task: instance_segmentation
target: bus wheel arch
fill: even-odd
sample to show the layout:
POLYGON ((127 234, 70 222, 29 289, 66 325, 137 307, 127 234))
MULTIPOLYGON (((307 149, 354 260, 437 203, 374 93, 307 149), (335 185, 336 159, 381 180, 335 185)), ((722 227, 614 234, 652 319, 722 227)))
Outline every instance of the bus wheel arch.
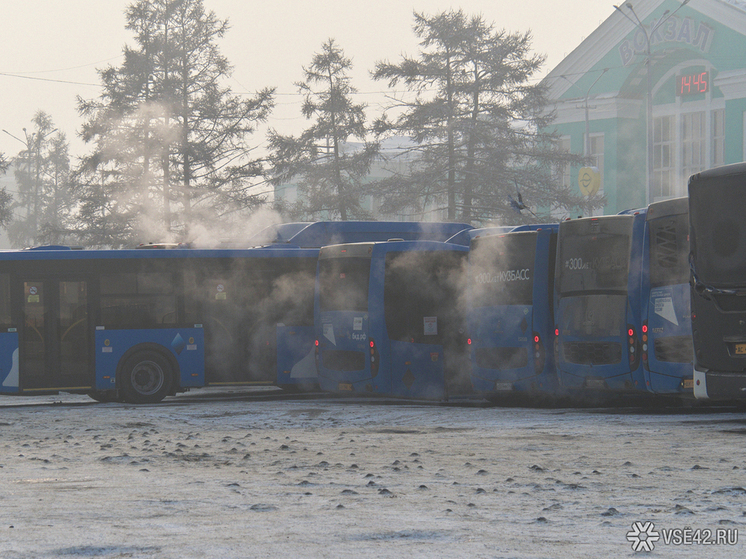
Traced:
POLYGON ((178 387, 179 371, 178 364, 171 354, 160 345, 151 343, 144 343, 133 347, 124 354, 120 360, 116 375, 119 392, 125 402, 137 404, 148 403, 157 403, 170 394, 174 394, 178 387))

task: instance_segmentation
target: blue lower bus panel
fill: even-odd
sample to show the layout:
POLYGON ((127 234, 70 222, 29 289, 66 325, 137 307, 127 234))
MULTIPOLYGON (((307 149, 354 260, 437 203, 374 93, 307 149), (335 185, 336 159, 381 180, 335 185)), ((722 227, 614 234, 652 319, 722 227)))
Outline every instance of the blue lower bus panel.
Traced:
POLYGON ((691 318, 689 284, 677 284, 654 288, 650 292, 649 302, 644 330, 648 337, 647 343, 643 348, 643 362, 646 385, 649 390, 657 394, 691 395, 693 387, 693 356, 691 330, 691 318))
POLYGON ((171 354, 179 368, 179 386, 183 388, 205 386, 205 373, 204 332, 203 328, 169 328, 167 329, 115 329, 109 330, 97 329, 95 336, 95 349, 96 353, 95 364, 95 385, 97 390, 109 390, 116 386, 116 370, 123 356, 131 349, 138 345, 147 344, 151 347, 156 346, 163 352, 171 354))
POLYGON ((0 393, 19 393, 19 340, 17 332, 0 333, 0 393))
POLYGON ((391 395, 398 397, 406 397, 422 399, 442 399, 446 396, 445 389, 444 355, 442 346, 396 341, 391 340, 391 395))
POLYGON ((536 307, 518 305, 504 306, 497 308, 486 308, 472 311, 470 329, 474 334, 471 351, 472 359, 472 382, 475 391, 481 393, 507 394, 514 391, 523 392, 540 392, 548 394, 556 394, 558 390, 551 345, 547 351, 547 340, 552 340, 546 320, 536 321, 532 313, 537 311, 536 307), (542 330, 541 334, 535 330, 537 322, 542 330))
POLYGON ((310 388, 318 386, 318 378, 315 361, 314 326, 288 326, 277 324, 276 329, 277 351, 277 386, 301 386, 310 388))

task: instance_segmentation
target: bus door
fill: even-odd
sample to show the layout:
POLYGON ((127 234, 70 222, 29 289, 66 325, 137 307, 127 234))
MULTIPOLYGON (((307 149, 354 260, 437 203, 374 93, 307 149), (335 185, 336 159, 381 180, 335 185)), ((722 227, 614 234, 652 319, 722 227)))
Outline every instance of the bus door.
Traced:
POLYGON ((19 345, 20 355, 21 390, 70 389, 89 389, 93 387, 93 369, 89 355, 88 298, 87 281, 79 279, 21 279, 16 289, 22 292, 19 345))
POLYGON ((229 272, 219 271, 215 273, 205 273, 201 283, 202 318, 205 330, 205 357, 206 379, 209 384, 241 383, 248 380, 245 351, 246 328, 244 316, 247 312, 240 281, 229 272))
POLYGON ((0 393, 17 393, 19 389, 18 329, 12 315, 12 303, 10 273, 0 273, 0 393))

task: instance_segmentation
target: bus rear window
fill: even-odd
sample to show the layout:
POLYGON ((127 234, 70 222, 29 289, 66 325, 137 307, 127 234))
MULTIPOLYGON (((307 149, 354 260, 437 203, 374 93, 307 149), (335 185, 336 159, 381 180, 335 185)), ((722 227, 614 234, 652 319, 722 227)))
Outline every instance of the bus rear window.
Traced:
POLYGON ((578 235, 562 235, 560 241, 560 256, 558 264, 560 268, 560 290, 562 294, 577 292, 602 291, 627 291, 630 250, 630 235, 598 232, 578 235))
POLYGON ((460 326, 461 318, 457 301, 462 268, 466 253, 454 251, 425 251, 397 252, 392 251, 386 254, 384 281, 384 316, 388 335, 392 340, 421 343, 440 343, 451 338, 460 326))
POLYGON ((650 281, 652 287, 688 283, 689 277, 688 254, 689 250, 688 235, 688 214, 679 214, 649 221, 650 261, 649 265, 650 281))
POLYGON ((537 233, 533 232, 522 232, 503 236, 484 237, 475 240, 472 244, 469 259, 469 279, 472 298, 470 303, 475 307, 503 305, 531 305, 533 300, 533 288, 537 233))
POLYGON ((371 259, 362 257, 350 257, 348 258, 338 258, 320 259, 319 264, 319 285, 320 311, 368 311, 368 294, 371 259))

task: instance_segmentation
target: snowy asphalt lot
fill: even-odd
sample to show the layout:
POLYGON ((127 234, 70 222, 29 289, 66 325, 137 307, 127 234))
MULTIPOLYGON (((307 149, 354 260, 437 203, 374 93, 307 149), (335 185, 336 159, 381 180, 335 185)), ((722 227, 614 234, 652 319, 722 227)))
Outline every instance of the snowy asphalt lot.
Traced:
POLYGON ((167 400, 160 405, 97 404, 82 396, 0 397, 0 558, 84 558, 405 557, 492 558, 649 557, 743 557, 746 531, 746 413, 733 408, 653 410, 639 407, 564 409, 454 405, 331 398, 255 399, 250 391, 213 392, 207 389, 167 400), (635 552, 632 545, 653 547, 653 552, 635 552))

